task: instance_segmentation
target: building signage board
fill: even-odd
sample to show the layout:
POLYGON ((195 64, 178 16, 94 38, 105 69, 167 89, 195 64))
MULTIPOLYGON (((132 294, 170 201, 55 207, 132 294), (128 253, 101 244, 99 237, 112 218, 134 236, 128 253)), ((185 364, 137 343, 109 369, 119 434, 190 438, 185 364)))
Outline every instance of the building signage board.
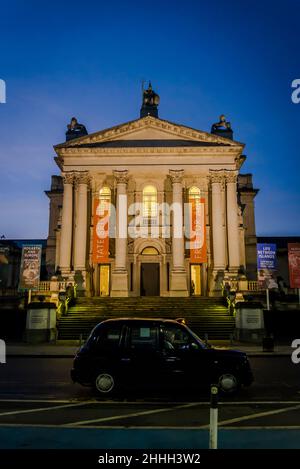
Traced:
POLYGON ((19 289, 22 290, 33 290, 38 288, 40 277, 41 263, 42 245, 23 245, 22 252, 20 272, 19 289))
POLYGON ((205 198, 193 198, 188 202, 190 203, 191 217, 191 228, 190 251, 190 262, 196 264, 207 262, 206 235, 205 210, 205 198))
POLYGON ((107 263, 109 259, 109 210, 108 206, 110 201, 109 198, 106 202, 97 198, 94 199, 93 222, 93 263, 107 263))
POLYGON ((49 314, 49 310, 45 308, 40 308, 42 309, 35 309, 31 310, 29 309, 27 316, 27 321, 26 328, 29 329, 47 329, 48 327, 49 317, 48 319, 49 314))
POLYGON ((288 261, 289 267, 290 287, 293 288, 299 288, 300 290, 300 243, 288 243, 288 261))
POLYGON ((270 289, 274 288, 278 288, 278 285, 276 279, 277 262, 276 253, 276 244, 271 244, 257 243, 257 258, 258 280, 259 284, 261 288, 266 288, 270 289))

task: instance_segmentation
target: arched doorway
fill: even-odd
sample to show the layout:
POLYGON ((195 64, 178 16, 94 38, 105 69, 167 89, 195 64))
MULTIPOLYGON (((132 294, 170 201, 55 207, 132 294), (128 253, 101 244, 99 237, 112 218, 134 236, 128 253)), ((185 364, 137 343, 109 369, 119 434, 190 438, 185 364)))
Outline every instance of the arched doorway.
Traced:
POLYGON ((160 296, 160 265, 159 261, 155 262, 156 259, 158 259, 159 253, 155 247, 151 246, 147 246, 142 250, 141 255, 141 263, 140 286, 140 296, 160 296))

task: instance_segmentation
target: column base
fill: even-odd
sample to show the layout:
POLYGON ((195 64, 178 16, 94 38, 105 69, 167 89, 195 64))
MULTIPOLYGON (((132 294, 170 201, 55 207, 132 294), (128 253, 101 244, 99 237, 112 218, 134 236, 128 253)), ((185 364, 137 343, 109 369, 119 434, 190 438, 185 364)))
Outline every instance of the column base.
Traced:
POLYGON ((129 296, 128 287, 128 275, 127 271, 113 271, 112 274, 112 280, 111 297, 127 297, 129 296))
POLYGON ((173 297, 187 297, 190 295, 189 294, 187 286, 187 275, 185 271, 184 270, 182 271, 171 271, 170 278, 170 296, 173 297))
POLYGON ((72 274, 72 272, 70 268, 67 267, 63 268, 65 267, 60 267, 60 273, 61 277, 65 277, 69 278, 72 274))
POLYGON ((238 275, 239 267, 231 266, 230 266, 229 265, 228 272, 232 277, 233 275, 236 276, 238 275))

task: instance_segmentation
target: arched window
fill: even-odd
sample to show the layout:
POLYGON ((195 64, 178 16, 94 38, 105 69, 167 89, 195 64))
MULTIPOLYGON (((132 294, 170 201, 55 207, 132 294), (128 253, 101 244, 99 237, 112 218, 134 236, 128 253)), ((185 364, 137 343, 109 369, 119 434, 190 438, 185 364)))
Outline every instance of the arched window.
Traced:
POLYGON ((197 187, 194 186, 189 189, 189 197, 190 201, 191 199, 195 200, 199 200, 201 195, 200 189, 197 187))
POLYGON ((105 212, 110 212, 111 195, 111 191, 109 187, 105 186, 101 188, 99 192, 99 210, 101 215, 104 215, 105 212))
POLYGON ((159 254, 158 250, 154 247, 153 246, 149 246, 144 248, 141 254, 144 255, 157 255, 159 254))
POLYGON ((157 190, 154 186, 150 185, 148 185, 144 187, 143 192, 143 217, 148 218, 156 218, 157 216, 157 190))

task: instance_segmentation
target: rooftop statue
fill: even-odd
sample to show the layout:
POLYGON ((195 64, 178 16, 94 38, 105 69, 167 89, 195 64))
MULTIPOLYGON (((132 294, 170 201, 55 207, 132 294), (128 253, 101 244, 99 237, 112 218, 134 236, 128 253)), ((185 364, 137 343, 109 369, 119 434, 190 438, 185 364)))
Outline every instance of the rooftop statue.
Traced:
POLYGON ((231 129, 231 125, 230 122, 226 121, 226 119, 225 115, 221 115, 218 123, 213 124, 212 129, 213 130, 217 130, 222 129, 226 130, 227 129, 231 129))
POLYGON ((140 117, 144 117, 148 115, 150 115, 154 117, 158 117, 158 110, 157 108, 159 104, 160 100, 159 95, 154 92, 152 88, 151 82, 149 82, 148 89, 143 90, 143 101, 140 114, 140 117))
POLYGON ((153 91, 152 86, 150 81, 149 84, 148 89, 144 90, 143 93, 143 105, 151 105, 151 106, 155 105, 157 106, 159 104, 160 100, 159 96, 153 91))
POLYGON ((67 141, 71 140, 75 138, 81 137, 85 135, 88 135, 86 128, 83 124, 78 123, 77 119, 74 117, 72 117, 70 124, 67 125, 66 140, 67 141))
POLYGON ((213 124, 211 129, 211 133, 219 135, 224 137, 227 138, 233 139, 233 132, 231 126, 231 122, 227 121, 225 115, 222 114, 219 119, 220 119, 219 122, 213 124))

